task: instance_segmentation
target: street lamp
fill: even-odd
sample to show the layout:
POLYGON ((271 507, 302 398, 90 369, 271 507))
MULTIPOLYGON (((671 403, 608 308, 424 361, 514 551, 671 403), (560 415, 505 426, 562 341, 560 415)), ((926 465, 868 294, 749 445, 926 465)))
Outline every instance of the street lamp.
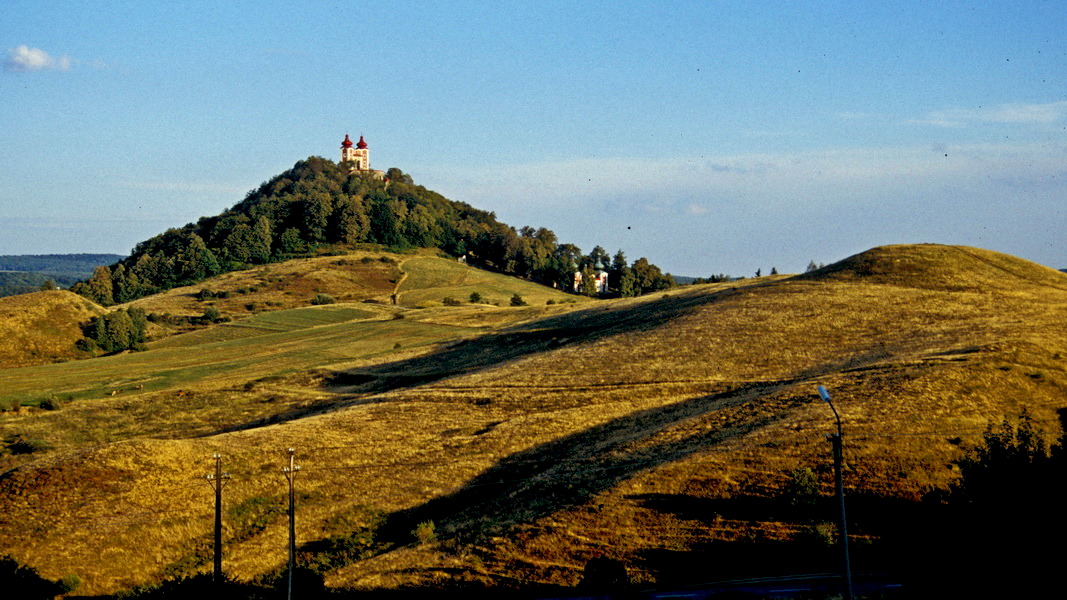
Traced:
POLYGON ((819 395, 830 407, 836 419, 837 433, 827 435, 833 445, 836 491, 839 503, 840 511, 839 536, 842 549, 843 576, 845 583, 845 600, 854 600, 851 574, 844 492, 842 467, 843 459, 843 434, 841 420, 839 415, 831 400, 830 394, 824 386, 820 385, 816 387, 819 395))

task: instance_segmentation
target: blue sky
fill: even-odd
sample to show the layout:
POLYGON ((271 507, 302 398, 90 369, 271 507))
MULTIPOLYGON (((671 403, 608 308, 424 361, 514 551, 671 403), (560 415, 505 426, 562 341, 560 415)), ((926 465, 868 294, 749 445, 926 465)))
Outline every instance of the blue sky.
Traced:
POLYGON ((374 168, 399 167, 431 190, 494 212, 510 225, 546 226, 587 252, 595 245, 648 258, 672 273, 697 276, 801 271, 810 260, 829 263, 877 244, 928 242, 972 245, 1007 252, 1059 269, 1067 266, 1067 9, 1065 2, 719 2, 328 2, 6 2, 0 9, 0 253, 128 252, 141 239, 228 208, 260 183, 311 154, 337 159, 343 134, 366 135, 374 168))

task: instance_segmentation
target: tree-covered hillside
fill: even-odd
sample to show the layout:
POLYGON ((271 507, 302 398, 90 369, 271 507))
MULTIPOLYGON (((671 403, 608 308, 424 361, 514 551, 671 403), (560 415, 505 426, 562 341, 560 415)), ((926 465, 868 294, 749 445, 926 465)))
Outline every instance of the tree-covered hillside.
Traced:
POLYGON ((494 270, 569 289, 578 270, 584 273, 584 293, 595 295, 592 273, 597 269, 608 270, 610 286, 615 295, 630 296, 673 286, 673 279, 643 257, 629 265, 621 250, 612 258, 598 245, 586 256, 574 244, 560 244, 552 230, 524 227, 519 230, 498 221, 494 214, 446 198, 415 183, 399 169, 390 169, 384 182, 320 157, 311 157, 264 183, 227 211, 163 233, 137 244, 130 256, 108 267, 98 267, 87 281, 76 284, 70 289, 103 305, 121 303, 178 286, 192 284, 217 274, 310 254, 323 246, 376 243, 398 251, 412 247, 431 247, 494 270))

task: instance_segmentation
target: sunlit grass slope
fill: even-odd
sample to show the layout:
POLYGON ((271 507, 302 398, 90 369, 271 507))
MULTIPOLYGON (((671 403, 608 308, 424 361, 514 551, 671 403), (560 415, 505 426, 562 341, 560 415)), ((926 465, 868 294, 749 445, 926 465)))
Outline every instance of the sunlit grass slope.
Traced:
POLYGON ((404 305, 415 306, 443 302, 446 297, 464 303, 468 302, 473 292, 481 296, 481 303, 508 306, 514 294, 519 294, 526 303, 533 305, 543 305, 550 300, 557 302, 565 301, 580 302, 588 301, 586 297, 565 295, 557 290, 496 273, 470 268, 453 260, 435 257, 418 257, 404 261, 404 268, 406 275, 399 288, 399 302, 404 305))
POLYGON ((83 356, 73 345, 82 335, 79 324, 105 312, 103 308, 75 294, 65 291, 47 291, 0 298, 0 330, 3 334, 0 338, 0 368, 4 368, 46 363, 83 356))
MULTIPOLYGON (((243 580, 276 571, 285 563, 284 449, 295 448, 300 466, 298 532, 302 561, 320 566, 332 588, 369 589, 468 581, 497 586, 578 583, 587 559, 601 555, 622 560, 638 582, 668 584, 677 574, 686 552, 726 542, 791 540, 804 535, 809 525, 768 508, 794 467, 813 467, 830 494, 829 444, 833 416, 814 394, 816 384, 829 387, 846 426, 849 493, 911 499, 956 477, 948 466, 990 421, 1026 408, 1052 432, 1054 410, 1067 405, 1067 275, 1007 256, 971 248, 929 245, 878 248, 803 276, 695 286, 649 297, 585 304, 508 308, 459 306, 418 309, 384 306, 379 316, 354 314, 283 331, 169 347, 93 361, 0 371, 2 385, 87 386, 86 399, 58 411, 8 416, 0 424, 5 437, 42 438, 56 449, 7 459, 22 466, 0 478, 0 553, 11 553, 51 578, 77 572, 89 594, 210 568, 211 491, 199 477, 211 468, 210 453, 220 452, 234 477, 227 489, 226 569, 243 580), (99 382, 143 376, 143 387, 104 397, 99 382), (413 536, 419 524, 433 522, 434 536, 413 536)), ((443 267, 418 274, 458 297, 467 288, 443 267)), ((416 279, 414 259, 402 265, 401 304, 435 302, 436 298, 405 299, 416 279)), ((310 315, 276 313, 283 325, 310 315)), ((861 539, 877 539, 878 530, 860 530, 861 539)))
POLYGON ((163 293, 136 300, 129 304, 151 312, 190 316, 201 315, 207 305, 215 305, 223 315, 237 318, 265 310, 274 310, 307 306, 317 294, 327 294, 342 302, 370 300, 388 301, 402 275, 400 264, 410 256, 370 250, 341 255, 296 259, 223 274, 194 285, 171 289, 163 293), (199 300, 196 295, 203 289, 229 293, 227 298, 211 298, 206 301, 199 300))

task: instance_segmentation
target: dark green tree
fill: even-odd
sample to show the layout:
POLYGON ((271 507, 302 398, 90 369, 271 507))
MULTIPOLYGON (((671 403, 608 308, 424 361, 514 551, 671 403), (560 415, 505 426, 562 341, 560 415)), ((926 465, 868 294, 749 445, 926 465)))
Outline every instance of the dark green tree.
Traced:
POLYGON ((129 285, 128 274, 124 265, 120 263, 116 265, 111 274, 112 279, 113 297, 115 303, 122 303, 132 299, 134 290, 130 290, 129 285))
POLYGON ((299 232, 296 228, 288 228, 282 234, 279 241, 279 253, 283 256, 301 253, 305 251, 306 246, 299 232))
POLYGON ((174 267, 176 280, 182 284, 195 283, 222 272, 215 255, 206 245, 199 235, 193 233, 186 236, 185 245, 175 258, 174 267))
MULTIPOLYGON (((935 494, 927 499, 926 508, 931 512, 914 525, 914 531, 902 533, 905 556, 914 561, 917 584, 936 597, 961 597, 1018 598, 1057 597, 1062 589, 1061 558, 1055 550, 1067 535, 1067 514, 1063 509, 1062 482, 1067 475, 1067 456, 1061 443, 1050 448, 1036 422, 1026 410, 1014 421, 1007 419, 988 427, 981 442, 957 461, 960 476, 947 495, 935 494)), ((1067 413, 1060 411, 1061 429, 1067 413)))
POLYGON ((131 308, 115 310, 102 316, 92 318, 88 324, 83 327, 83 334, 98 348, 109 353, 127 350, 143 350, 147 335, 147 318, 143 310, 131 306, 131 308))
POLYGON ((127 270, 124 264, 119 263, 112 274, 114 293, 116 303, 124 303, 135 299, 143 295, 143 288, 140 277, 132 270, 127 270))
POLYGON ((618 292, 621 297, 633 297, 640 294, 640 288, 632 268, 628 266, 624 266, 620 271, 618 287, 618 292))
POLYGON ((552 280, 557 283, 558 287, 571 291, 574 279, 574 275, 579 269, 579 263, 583 258, 580 250, 575 244, 560 244, 556 248, 553 254, 553 264, 551 270, 552 280))
POLYGON ((392 183, 396 183, 412 185, 413 184, 413 180, 410 175, 405 174, 398 168, 389 168, 386 174, 386 178, 392 183))
POLYGON ((312 245, 320 244, 326 241, 330 215, 333 211, 333 204, 331 196, 327 192, 316 191, 307 196, 303 202, 303 221, 304 239, 312 245))
POLYGON ((242 223, 235 226, 230 232, 223 243, 223 249, 222 256, 231 268, 239 268, 247 263, 251 262, 252 250, 254 236, 252 228, 246 224, 242 223))
POLYGON ((253 225, 251 235, 248 254, 251 262, 258 264, 266 263, 270 260, 272 244, 273 240, 272 235, 272 228, 269 220, 265 216, 261 215, 256 218, 253 225))
POLYGON ((581 269, 581 277, 580 293, 585 296, 594 297, 598 294, 596 279, 597 272, 588 264, 581 269))
POLYGON ((16 559, 8 555, 0 556, 0 587, 3 591, 5 597, 23 600, 52 600, 55 596, 73 591, 71 586, 66 585, 61 581, 50 581, 41 576, 34 568, 20 564, 16 559))
POLYGON ((953 488, 953 496, 960 502, 975 504, 1003 504, 1017 501, 1020 490, 1033 489, 1048 468, 1050 461, 1049 447, 1037 429, 1031 415, 1024 410, 1015 424, 1005 418, 998 426, 990 425, 983 436, 983 442, 957 462, 961 476, 953 488))
POLYGON ((374 241, 389 247, 402 248, 407 246, 407 240, 403 235, 405 219, 407 215, 407 210, 404 204, 396 200, 385 197, 377 197, 372 199, 369 213, 371 225, 371 229, 374 234, 374 241))
POLYGON ((348 196, 340 201, 337 205, 334 220, 335 231, 332 237, 344 243, 353 244, 367 240, 370 223, 362 199, 356 196, 348 196))
POLYGON ((657 266, 649 262, 646 258, 642 257, 635 261, 632 267, 636 287, 640 294, 669 289, 675 286, 672 278, 663 274, 657 266))
POLYGON ((598 245, 594 247, 587 257, 588 264, 594 269, 598 271, 602 270, 607 271, 611 266, 611 259, 610 257, 604 248, 598 245))
POLYGON ((93 301, 104 306, 109 306, 114 303, 113 290, 113 286, 110 269, 105 266, 100 266, 93 270, 92 276, 88 279, 84 285, 77 284, 71 289, 76 293, 80 294, 93 301))

